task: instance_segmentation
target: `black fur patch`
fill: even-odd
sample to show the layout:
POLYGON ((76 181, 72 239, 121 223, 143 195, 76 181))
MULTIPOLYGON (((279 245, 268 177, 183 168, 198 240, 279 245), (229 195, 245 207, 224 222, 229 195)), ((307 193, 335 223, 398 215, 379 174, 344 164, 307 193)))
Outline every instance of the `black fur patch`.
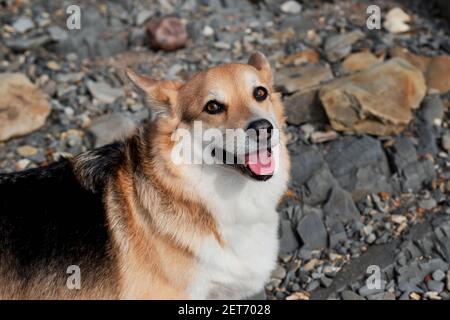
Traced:
POLYGON ((89 190, 96 193, 102 191, 108 179, 111 175, 123 162, 125 157, 124 152, 125 147, 123 143, 117 142, 77 155, 73 160, 74 171, 82 185, 89 190))
POLYGON ((11 174, 0 174, 0 263, 13 263, 14 269, 20 277, 32 277, 37 268, 45 270, 46 266, 58 265, 65 269, 71 264, 79 265, 87 260, 91 268, 106 263, 111 259, 109 255, 110 237, 108 233, 106 215, 103 200, 103 188, 123 159, 123 144, 117 143, 78 156, 71 160, 65 159, 43 168, 33 169, 11 174))

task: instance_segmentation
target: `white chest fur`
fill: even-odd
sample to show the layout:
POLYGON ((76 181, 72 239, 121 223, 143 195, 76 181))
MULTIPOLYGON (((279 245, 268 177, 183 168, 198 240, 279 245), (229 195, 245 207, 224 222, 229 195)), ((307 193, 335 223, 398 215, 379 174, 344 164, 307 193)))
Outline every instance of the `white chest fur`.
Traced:
POLYGON ((218 224, 219 232, 225 244, 221 246, 214 237, 209 237, 201 246, 197 254, 197 268, 196 275, 188 289, 189 293, 193 299, 238 299, 250 296, 263 289, 264 284, 268 279, 271 271, 275 265, 278 248, 277 232, 278 222, 278 215, 274 208, 285 189, 286 179, 280 171, 266 182, 253 181, 229 171, 234 169, 212 167, 202 168, 201 172, 191 176, 193 184, 212 212, 218 224))

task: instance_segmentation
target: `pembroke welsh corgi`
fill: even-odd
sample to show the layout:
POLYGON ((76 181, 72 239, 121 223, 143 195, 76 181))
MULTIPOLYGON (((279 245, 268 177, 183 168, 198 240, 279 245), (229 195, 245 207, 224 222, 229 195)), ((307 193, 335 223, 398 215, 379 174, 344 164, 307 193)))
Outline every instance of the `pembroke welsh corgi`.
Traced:
POLYGON ((246 298, 262 290, 276 262, 278 243, 277 237, 278 223, 277 204, 287 187, 290 165, 283 132, 284 118, 280 95, 274 91, 271 67, 263 53, 253 53, 247 64, 234 63, 217 66, 196 74, 185 83, 174 81, 156 81, 127 69, 127 77, 144 95, 155 116, 129 136, 122 140, 43 167, 10 174, 0 174, 0 298, 7 299, 237 299, 246 298), (205 138, 194 129, 200 124, 204 133, 211 129, 223 136, 230 128, 249 138, 250 129, 257 132, 250 139, 209 143, 205 153, 205 138), (192 133, 190 146, 194 149, 190 161, 176 161, 176 149, 180 144, 182 132, 192 133), (207 164, 199 160, 199 155, 208 155, 217 161, 207 164))

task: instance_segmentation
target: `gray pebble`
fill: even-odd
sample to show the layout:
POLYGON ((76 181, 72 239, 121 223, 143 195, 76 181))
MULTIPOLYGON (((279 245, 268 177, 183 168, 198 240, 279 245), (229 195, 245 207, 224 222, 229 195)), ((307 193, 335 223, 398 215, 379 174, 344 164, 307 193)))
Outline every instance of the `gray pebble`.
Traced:
POLYGON ((439 281, 431 280, 427 283, 427 286, 430 291, 434 291, 438 293, 442 292, 444 288, 444 283, 439 281))
POLYGON ((434 271, 432 275, 433 279, 436 281, 442 281, 444 280, 446 276, 444 272, 442 270, 438 269, 439 270, 434 271))

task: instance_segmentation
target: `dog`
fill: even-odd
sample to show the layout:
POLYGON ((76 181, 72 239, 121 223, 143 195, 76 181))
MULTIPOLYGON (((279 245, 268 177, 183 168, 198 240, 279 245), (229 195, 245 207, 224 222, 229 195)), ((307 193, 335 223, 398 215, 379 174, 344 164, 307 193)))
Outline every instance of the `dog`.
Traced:
MULTIPOLYGON (((278 215, 275 208, 288 187, 290 165, 283 128, 285 120, 280 95, 274 91, 272 70, 267 59, 261 52, 251 54, 248 63, 233 63, 217 66, 196 74, 184 83, 176 81, 157 81, 127 69, 126 74, 136 88, 143 93, 154 118, 120 141, 53 163, 45 167, 0 175, 0 299, 240 299, 247 298, 262 290, 275 265, 278 248, 278 215), (239 129, 245 133, 252 128, 264 132, 266 138, 278 131, 277 141, 265 145, 257 143, 256 151, 268 155, 269 165, 260 163, 258 156, 255 163, 249 163, 247 146, 237 145, 232 151, 225 143, 212 145, 210 156, 228 154, 244 156, 243 163, 219 163, 210 165, 191 163, 174 164, 173 151, 178 142, 177 129, 192 132, 194 122, 199 122, 207 129, 215 129, 223 133, 227 129, 239 129), (277 169, 273 168, 272 148, 278 150, 277 169)), ((194 135, 194 144, 204 144, 194 135)))

